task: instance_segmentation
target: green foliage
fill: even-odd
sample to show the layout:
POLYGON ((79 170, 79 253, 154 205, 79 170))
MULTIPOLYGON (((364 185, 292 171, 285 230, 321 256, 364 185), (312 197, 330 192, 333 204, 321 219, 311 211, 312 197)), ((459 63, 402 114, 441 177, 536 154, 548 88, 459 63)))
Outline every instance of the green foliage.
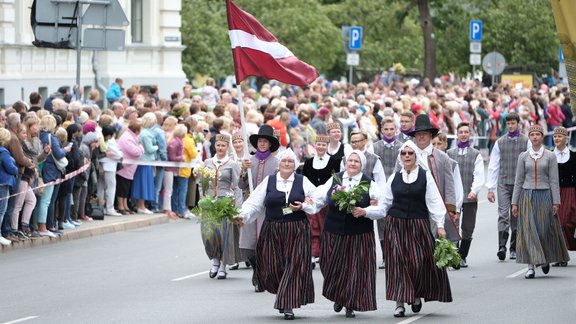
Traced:
POLYGON ((361 200, 363 195, 369 192, 370 184, 366 181, 361 181, 355 186, 351 189, 346 186, 342 184, 342 180, 335 174, 332 175, 338 184, 335 187, 331 197, 337 204, 340 211, 346 210, 346 212, 350 214, 355 208, 357 203, 361 200))
POLYGON ((442 268, 449 267, 458 268, 461 260, 461 257, 455 245, 444 238, 436 239, 435 246, 434 255, 434 259, 437 267, 442 268))
POLYGON ((224 221, 232 222, 234 218, 240 214, 239 208, 235 206, 235 202, 234 197, 225 197, 221 198, 205 197, 200 199, 197 206, 191 211, 195 214, 199 216, 198 222, 202 224, 203 230, 209 234, 213 231, 215 227, 222 225, 224 221))

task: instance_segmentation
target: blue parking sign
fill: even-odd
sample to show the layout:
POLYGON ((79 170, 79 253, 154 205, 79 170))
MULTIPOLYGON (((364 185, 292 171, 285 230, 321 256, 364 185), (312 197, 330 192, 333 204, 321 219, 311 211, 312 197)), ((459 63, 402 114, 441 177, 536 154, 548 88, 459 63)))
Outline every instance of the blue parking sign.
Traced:
POLYGON ((474 20, 470 21, 470 41, 482 41, 483 31, 483 25, 482 21, 478 20, 474 20))
POLYGON ((352 50, 360 50, 362 46, 363 29, 362 27, 354 26, 355 27, 350 27, 349 34, 349 49, 352 50))

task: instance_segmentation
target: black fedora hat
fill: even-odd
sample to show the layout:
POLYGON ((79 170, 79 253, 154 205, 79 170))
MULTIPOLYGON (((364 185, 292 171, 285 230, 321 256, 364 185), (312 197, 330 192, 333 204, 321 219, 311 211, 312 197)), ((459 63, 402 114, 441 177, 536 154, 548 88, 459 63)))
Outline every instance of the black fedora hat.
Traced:
POLYGON ((416 117, 415 125, 415 129, 407 134, 410 136, 414 137, 417 132, 419 132, 426 131, 431 133, 433 137, 437 135, 439 131, 439 129, 437 128, 432 126, 429 117, 426 115, 421 114, 416 117))
POLYGON ((258 134, 254 134, 249 137, 249 140, 253 147, 257 149, 258 139, 261 138, 267 139, 270 143, 270 151, 273 152, 277 151, 280 145, 279 141, 278 140, 274 135, 274 130, 270 125, 264 124, 259 129, 258 134))

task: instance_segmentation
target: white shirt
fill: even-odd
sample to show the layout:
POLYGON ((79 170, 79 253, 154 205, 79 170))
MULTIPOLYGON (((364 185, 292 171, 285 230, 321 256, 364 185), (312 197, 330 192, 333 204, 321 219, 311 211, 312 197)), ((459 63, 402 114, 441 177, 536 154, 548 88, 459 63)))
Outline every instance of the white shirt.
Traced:
POLYGON ((314 156, 313 161, 313 168, 318 170, 323 169, 327 166, 330 156, 329 156, 326 154, 325 154, 321 157, 317 156, 319 155, 314 156))
POLYGON ((567 146, 561 151, 557 149, 559 148, 554 148, 554 151, 553 151, 556 156, 558 164, 559 163, 566 163, 569 159, 570 155, 570 151, 568 147, 567 146))
POLYGON ((454 188, 455 192, 456 205, 456 209, 458 212, 461 208, 463 203, 463 185, 460 172, 459 166, 460 165, 456 164, 453 171, 454 188))
MULTIPOLYGON (((489 192, 494 192, 497 186, 499 174, 500 160, 500 152, 499 148, 498 141, 496 141, 493 147, 492 151, 490 155, 490 159, 488 169, 488 175, 486 181, 486 186, 489 192)), ((531 141, 527 141, 528 149, 531 145, 531 141)))
MULTIPOLYGON (((379 203, 375 206, 369 206, 365 208, 367 217, 374 220, 386 217, 383 202, 383 196, 381 191, 375 182, 371 181, 369 193, 371 199, 376 199, 379 203)), ((316 205, 316 212, 317 212, 327 205, 327 195, 332 186, 332 182, 337 183, 332 177, 326 181, 326 183, 318 187, 316 191, 316 195, 314 198, 316 205)), ((361 180, 363 174, 361 173, 351 177, 345 171, 342 177, 342 184, 346 186, 350 189, 354 188, 361 180)))
POLYGON ((106 143, 107 147, 107 150, 113 152, 114 154, 114 158, 111 158, 105 157, 100 160, 102 163, 103 170, 106 172, 116 172, 117 170, 117 163, 123 158, 123 154, 114 138, 110 138, 106 143))
MULTIPOLYGON (((484 168, 484 163, 481 154, 478 154, 474 163, 473 180, 470 190, 471 191, 478 195, 481 189, 484 184, 485 175, 484 168)), ((463 148, 458 148, 458 155, 464 155, 468 152, 468 147, 463 148)))
MULTIPOLYGON (((251 223, 264 213, 264 205, 269 176, 266 176, 263 180, 254 190, 246 201, 242 205, 240 213, 246 223, 251 223)), ((281 192, 285 192, 288 199, 294 180, 294 173, 287 179, 283 179, 278 172, 276 175, 276 189, 281 192)), ((305 196, 312 198, 316 197, 316 187, 305 177, 303 177, 303 187, 305 196)), ((316 203, 314 202, 310 205, 306 203, 302 202, 302 211, 311 214, 316 213, 316 203)))
MULTIPOLYGON (((430 218, 435 222, 438 228, 444 228, 445 215, 447 211, 445 207, 441 196, 435 183, 435 181, 432 175, 429 171, 426 171, 426 177, 427 183, 425 199, 430 218)), ((393 203, 393 196, 391 186, 396 174, 394 172, 389 178, 383 192, 383 202, 385 210, 385 214, 387 214, 393 203)), ((404 168, 400 171, 404 182, 410 184, 416 181, 418 178, 419 166, 408 174, 404 168)))
POLYGON ((212 159, 213 162, 216 167, 219 167, 224 164, 230 160, 230 157, 227 155, 224 156, 224 158, 220 159, 217 158, 217 155, 215 155, 212 159), (218 163, 219 162, 221 163, 218 163))
POLYGON ((536 159, 542 157, 544 150, 544 145, 542 145, 538 151, 534 151, 533 147, 531 145, 528 149, 528 153, 529 153, 531 158, 536 159))

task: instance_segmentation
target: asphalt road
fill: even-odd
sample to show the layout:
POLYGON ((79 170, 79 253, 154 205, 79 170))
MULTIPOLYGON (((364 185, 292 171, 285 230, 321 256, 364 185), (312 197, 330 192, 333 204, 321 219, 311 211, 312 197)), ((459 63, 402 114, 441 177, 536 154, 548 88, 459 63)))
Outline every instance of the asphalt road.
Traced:
MULTIPOLYGON (((274 296, 268 293, 254 293, 250 284, 251 270, 243 268, 230 272, 227 280, 210 279, 207 275, 210 263, 204 252, 198 224, 188 221, 172 223, 26 249, 15 250, 0 254, 0 323, 261 323, 279 322, 284 320, 273 308, 274 296)), ((378 311, 358 313, 355 319, 345 319, 344 312, 337 314, 332 311, 332 303, 321 296, 322 277, 318 267, 314 272, 316 302, 295 311, 297 322, 324 323, 359 321, 363 323, 436 323, 441 322, 466 323, 576 323, 576 253, 571 252, 572 262, 565 268, 552 268, 549 274, 544 276, 539 268, 533 281, 524 279, 525 266, 509 260, 499 261, 496 256, 497 247, 496 206, 485 201, 480 203, 476 232, 468 261, 470 268, 449 272, 454 302, 446 304, 434 302, 425 303, 420 314, 414 316, 408 308, 406 319, 393 318, 394 302, 385 300, 384 271, 378 270, 377 287, 378 311)))

